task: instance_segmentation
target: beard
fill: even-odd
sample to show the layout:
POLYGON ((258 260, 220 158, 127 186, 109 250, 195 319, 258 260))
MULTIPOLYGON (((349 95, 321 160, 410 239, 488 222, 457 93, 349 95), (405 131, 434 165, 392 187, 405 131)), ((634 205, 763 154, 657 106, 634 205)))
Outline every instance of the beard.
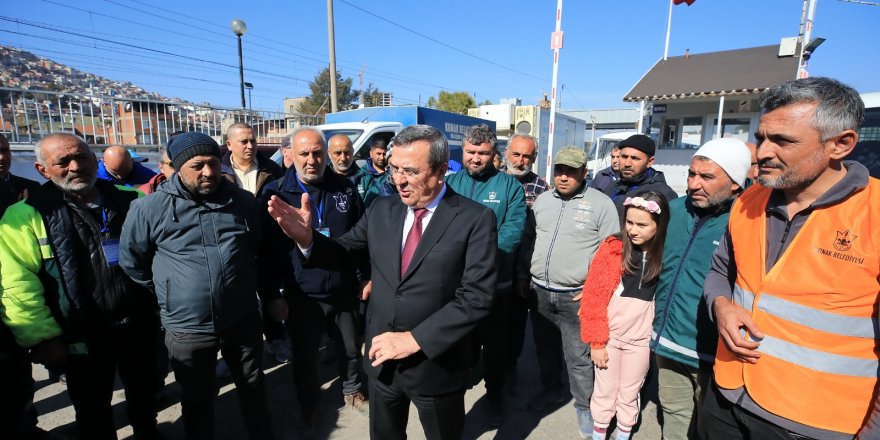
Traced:
POLYGON ((478 176, 486 172, 490 166, 489 161, 478 166, 472 165, 466 165, 466 170, 470 176, 478 176))
POLYGON ((759 161, 759 173, 755 181, 762 185, 774 189, 789 189, 801 187, 808 185, 817 179, 820 173, 815 173, 811 172, 811 168, 818 168, 822 167, 824 159, 824 153, 822 149, 818 148, 799 163, 794 166, 787 166, 779 162, 776 162, 769 159, 759 161), (761 174, 760 167, 772 168, 780 170, 780 175, 775 177, 761 174))
POLYGON ((305 183, 312 184, 320 182, 323 178, 323 175, 326 168, 326 164, 321 164, 316 169, 306 170, 305 167, 297 166, 296 167, 297 174, 301 180, 305 183))
POLYGON ((220 184, 220 180, 223 176, 218 175, 210 177, 201 177, 194 181, 189 181, 182 178, 181 181, 188 191, 193 194, 201 196, 208 196, 214 194, 217 190, 220 184))
POLYGON ((720 206, 730 199, 733 195, 732 188, 732 184, 728 183, 713 194, 710 195, 701 190, 699 191, 688 191, 688 195, 690 198, 692 205, 701 209, 714 209, 720 206), (693 198, 693 194, 698 194, 705 198, 704 199, 698 200, 693 198))
POLYGON ((54 184, 60 188, 63 192, 75 195, 82 195, 88 193, 94 186, 97 179, 97 174, 91 176, 75 175, 65 178, 60 177, 50 179, 54 184), (73 181, 78 178, 86 178, 85 182, 81 181, 77 182, 73 181))
POLYGON ((335 166, 335 170, 340 174, 344 174, 348 172, 351 168, 352 164, 352 162, 348 162, 350 163, 336 163, 335 166))
POLYGON ((516 177, 521 177, 526 175, 530 171, 530 167, 519 167, 511 165, 509 165, 507 171, 508 169, 508 174, 510 174, 516 177))

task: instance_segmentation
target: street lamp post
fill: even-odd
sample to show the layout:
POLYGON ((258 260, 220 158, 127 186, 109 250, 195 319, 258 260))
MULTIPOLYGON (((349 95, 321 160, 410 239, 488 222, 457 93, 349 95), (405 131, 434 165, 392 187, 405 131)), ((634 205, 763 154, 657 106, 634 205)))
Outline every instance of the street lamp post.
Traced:
POLYGON ((248 114, 248 118, 249 120, 253 118, 252 111, 253 113, 252 106, 252 98, 251 93, 253 88, 253 84, 249 82, 244 82, 244 86, 248 91, 248 107, 249 105, 248 114))
POLYGON ((236 34, 238 42, 238 55, 239 65, 240 87, 241 107, 243 111, 246 110, 244 75, 243 73, 242 46, 241 37, 248 31, 245 22, 240 19, 234 19, 231 23, 231 29, 234 34, 236 34))

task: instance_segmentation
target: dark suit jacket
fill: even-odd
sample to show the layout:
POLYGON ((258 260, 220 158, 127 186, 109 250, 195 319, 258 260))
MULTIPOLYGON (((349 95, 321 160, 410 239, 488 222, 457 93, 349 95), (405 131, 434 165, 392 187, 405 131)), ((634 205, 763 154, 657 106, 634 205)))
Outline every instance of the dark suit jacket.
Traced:
POLYGON ((434 395, 456 391, 466 388, 470 356, 468 336, 482 318, 487 315, 494 298, 496 275, 495 263, 497 242, 496 219, 491 210, 456 193, 447 186, 446 193, 431 218, 406 273, 400 277, 400 259, 404 224, 407 208, 398 197, 384 197, 376 200, 352 230, 335 241, 313 232, 314 242, 307 264, 332 268, 356 261, 355 254, 367 252, 371 261, 373 287, 366 319, 366 351, 370 349, 372 338, 382 333, 410 331, 422 350, 406 359, 387 362, 375 369, 365 356, 365 369, 371 380, 392 381, 415 394, 434 395))
POLYGON ((28 179, 10 174, 8 182, 0 180, 0 218, 8 207, 22 199, 26 198, 28 194, 32 194, 41 186, 38 182, 28 179))

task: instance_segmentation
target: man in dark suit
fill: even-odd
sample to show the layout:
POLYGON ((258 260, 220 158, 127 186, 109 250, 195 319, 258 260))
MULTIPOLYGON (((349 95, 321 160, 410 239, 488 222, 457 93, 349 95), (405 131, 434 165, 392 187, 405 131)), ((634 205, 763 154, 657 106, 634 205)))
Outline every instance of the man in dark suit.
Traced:
POLYGON ((1 218, 6 208, 17 202, 26 198, 31 193, 37 190, 40 185, 38 182, 18 176, 13 175, 10 171, 12 162, 12 154, 9 143, 5 136, 0 133, 0 216, 1 218))
POLYGON ((372 270, 372 296, 367 313, 365 367, 370 378, 370 432, 373 439, 405 439, 410 401, 417 407, 426 439, 459 439, 464 423, 464 393, 467 385, 470 354, 467 336, 490 310, 496 280, 495 261, 497 236, 494 213, 487 208, 455 193, 443 183, 450 151, 447 142, 439 131, 430 126, 416 125, 405 128, 395 137, 391 168, 400 196, 378 199, 350 232, 337 239, 330 239, 311 229, 311 214, 308 197, 303 195, 301 209, 294 208, 273 196, 269 203, 269 212, 289 237, 295 240, 308 264, 328 268, 339 268, 356 263, 356 254, 369 254, 372 270))

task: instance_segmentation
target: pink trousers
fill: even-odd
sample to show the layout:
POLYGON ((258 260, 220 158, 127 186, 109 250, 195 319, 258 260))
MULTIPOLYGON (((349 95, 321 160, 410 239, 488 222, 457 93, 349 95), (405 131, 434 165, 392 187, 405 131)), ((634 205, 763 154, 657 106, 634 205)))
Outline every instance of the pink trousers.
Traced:
POLYGON ((629 432, 637 422, 640 412, 639 391, 644 383, 650 362, 650 348, 646 345, 634 345, 622 342, 611 338, 606 347, 609 357, 607 369, 595 368, 595 381, 590 406, 595 426, 602 428, 607 428, 613 417, 617 415, 617 427, 629 432))

